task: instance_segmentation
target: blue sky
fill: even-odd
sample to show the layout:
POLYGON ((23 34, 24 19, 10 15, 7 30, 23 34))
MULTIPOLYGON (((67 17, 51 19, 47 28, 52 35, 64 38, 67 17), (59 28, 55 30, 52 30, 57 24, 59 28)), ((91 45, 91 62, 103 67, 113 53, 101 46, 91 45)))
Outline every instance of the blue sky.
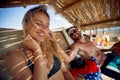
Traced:
MULTIPOLYGON (((36 5, 33 5, 29 6, 25 7, 27 8, 22 7, 18 7, 6 8, 0 8, 0 28, 5 28, 18 29, 22 29, 22 24, 21 24, 23 17, 27 10, 35 6, 38 6, 36 5)), ((50 16, 50 27, 51 29, 63 27, 70 27, 72 24, 69 23, 62 15, 58 14, 56 14, 54 8, 53 8, 50 6, 48 6, 48 12, 50 16)))

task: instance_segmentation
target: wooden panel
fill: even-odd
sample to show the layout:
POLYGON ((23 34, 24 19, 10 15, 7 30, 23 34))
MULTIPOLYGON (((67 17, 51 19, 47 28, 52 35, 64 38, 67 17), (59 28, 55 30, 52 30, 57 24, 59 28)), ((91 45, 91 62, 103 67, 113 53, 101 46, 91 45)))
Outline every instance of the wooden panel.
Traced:
POLYGON ((10 73, 6 66, 4 58, 4 54, 10 50, 18 48, 19 48, 23 45, 21 43, 23 38, 23 34, 22 30, 18 30, 6 29, 0 29, 0 80, 12 80, 13 78, 10 74, 10 73))
POLYGON ((57 40, 57 41, 61 48, 65 51, 67 50, 69 46, 68 43, 65 38, 62 31, 57 31, 56 33, 55 31, 55 36, 57 40))
POLYGON ((23 34, 22 30, 3 30, 5 31, 1 31, 0 34, 0 53, 6 53, 7 51, 21 47, 21 43, 23 38, 23 34))

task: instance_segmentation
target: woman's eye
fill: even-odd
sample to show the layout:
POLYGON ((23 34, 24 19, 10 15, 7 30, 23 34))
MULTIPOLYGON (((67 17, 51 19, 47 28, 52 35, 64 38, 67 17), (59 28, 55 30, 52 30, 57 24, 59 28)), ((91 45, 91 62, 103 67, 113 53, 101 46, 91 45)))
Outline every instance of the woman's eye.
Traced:
POLYGON ((49 26, 47 25, 44 27, 49 28, 49 26))
POLYGON ((39 26, 42 26, 42 24, 40 23, 35 23, 39 26))
POLYGON ((39 26, 45 28, 49 28, 49 25, 45 25, 41 23, 35 23, 39 26))

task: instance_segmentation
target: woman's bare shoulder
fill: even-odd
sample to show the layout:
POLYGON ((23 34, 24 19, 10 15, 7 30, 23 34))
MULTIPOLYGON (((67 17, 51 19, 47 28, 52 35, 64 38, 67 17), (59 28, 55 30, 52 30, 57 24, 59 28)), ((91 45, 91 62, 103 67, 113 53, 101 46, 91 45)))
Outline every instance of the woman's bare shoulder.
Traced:
POLYGON ((5 60, 6 60, 17 58, 21 56, 19 56, 22 52, 23 54, 23 49, 17 49, 15 50, 11 50, 6 53, 5 54, 4 56, 5 60))
MULTIPOLYGON (((12 50, 7 52, 4 56, 4 59, 8 69, 12 70, 17 64, 18 66, 18 63, 20 63, 25 60, 24 56, 23 55, 23 50, 21 49, 15 49, 17 50, 12 50)), ((21 68, 18 68, 20 67, 16 68, 16 70, 21 68)))

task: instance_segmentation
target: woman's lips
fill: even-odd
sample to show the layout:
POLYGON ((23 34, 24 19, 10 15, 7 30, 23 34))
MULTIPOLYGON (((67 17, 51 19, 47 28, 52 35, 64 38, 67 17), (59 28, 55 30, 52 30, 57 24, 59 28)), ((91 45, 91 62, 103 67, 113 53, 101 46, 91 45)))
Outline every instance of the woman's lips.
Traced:
POLYGON ((38 32, 39 37, 40 36, 44 36, 46 34, 38 32))

